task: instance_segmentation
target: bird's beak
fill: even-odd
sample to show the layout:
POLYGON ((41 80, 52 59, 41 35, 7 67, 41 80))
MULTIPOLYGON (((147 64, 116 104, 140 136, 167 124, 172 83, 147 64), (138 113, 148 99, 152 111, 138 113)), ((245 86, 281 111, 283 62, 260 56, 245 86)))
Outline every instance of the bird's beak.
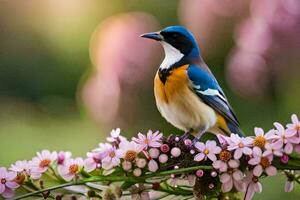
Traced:
POLYGON ((163 36, 158 32, 153 32, 149 33, 146 33, 141 35, 140 37, 152 39, 158 41, 162 41, 163 40, 163 36))

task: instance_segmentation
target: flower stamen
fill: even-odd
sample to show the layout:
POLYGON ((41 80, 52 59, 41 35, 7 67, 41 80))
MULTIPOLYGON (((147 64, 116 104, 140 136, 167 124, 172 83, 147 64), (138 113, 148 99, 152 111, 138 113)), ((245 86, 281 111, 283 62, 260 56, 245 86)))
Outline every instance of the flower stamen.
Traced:
POLYGON ((41 168, 48 167, 50 165, 51 161, 52 160, 46 159, 45 159, 41 161, 39 165, 41 168))
POLYGON ((69 171, 70 173, 74 174, 78 171, 78 167, 79 168, 77 164, 72 164, 71 166, 70 164, 69 171))
POLYGON ((254 140, 253 142, 254 146, 259 146, 257 147, 263 148, 264 147, 266 143, 266 139, 262 136, 257 136, 254 140))
POLYGON ((222 150, 219 155, 220 160, 224 161, 225 162, 229 161, 232 157, 231 152, 227 150, 222 150))
POLYGON ((128 150, 125 155, 124 159, 127 161, 131 161, 135 160, 135 159, 137 155, 137 153, 136 152, 132 150, 128 150))

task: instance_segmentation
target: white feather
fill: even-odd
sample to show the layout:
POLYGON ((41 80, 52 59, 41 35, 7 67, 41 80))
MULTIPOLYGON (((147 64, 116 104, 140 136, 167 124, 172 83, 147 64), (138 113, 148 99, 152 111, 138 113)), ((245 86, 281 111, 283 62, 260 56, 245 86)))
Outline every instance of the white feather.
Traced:
POLYGON ((219 91, 214 89, 208 88, 208 89, 204 91, 196 90, 200 93, 208 96, 217 96, 225 102, 227 102, 227 101, 219 92, 219 91))
POLYGON ((161 69, 167 69, 172 65, 177 62, 185 55, 180 52, 180 51, 171 45, 165 42, 161 42, 162 45, 164 49, 165 55, 165 57, 161 65, 160 66, 161 69))

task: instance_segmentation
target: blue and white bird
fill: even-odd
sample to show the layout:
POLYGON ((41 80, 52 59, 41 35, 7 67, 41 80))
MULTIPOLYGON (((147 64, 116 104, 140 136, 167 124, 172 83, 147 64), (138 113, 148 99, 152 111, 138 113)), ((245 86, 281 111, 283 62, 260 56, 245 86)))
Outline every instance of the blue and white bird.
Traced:
POLYGON ((184 138, 189 134, 193 134, 198 140, 206 131, 216 134, 222 134, 229 135, 232 133, 243 135, 236 116, 218 82, 202 58, 198 45, 192 33, 182 26, 170 26, 158 32, 147 33, 140 36, 142 37, 152 39, 160 42, 165 52, 165 57, 158 70, 154 80, 154 91, 157 107, 163 117, 174 126, 181 130, 185 131, 184 138))

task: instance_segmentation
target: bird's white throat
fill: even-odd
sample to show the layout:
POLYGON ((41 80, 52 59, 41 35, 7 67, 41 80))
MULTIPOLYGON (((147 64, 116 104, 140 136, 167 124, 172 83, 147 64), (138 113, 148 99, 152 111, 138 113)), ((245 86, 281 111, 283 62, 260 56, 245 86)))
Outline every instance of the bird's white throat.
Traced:
POLYGON ((171 45, 165 42, 161 42, 162 45, 164 49, 165 55, 165 57, 163 61, 160 66, 160 69, 167 69, 174 64, 180 60, 184 55, 177 49, 171 45))

